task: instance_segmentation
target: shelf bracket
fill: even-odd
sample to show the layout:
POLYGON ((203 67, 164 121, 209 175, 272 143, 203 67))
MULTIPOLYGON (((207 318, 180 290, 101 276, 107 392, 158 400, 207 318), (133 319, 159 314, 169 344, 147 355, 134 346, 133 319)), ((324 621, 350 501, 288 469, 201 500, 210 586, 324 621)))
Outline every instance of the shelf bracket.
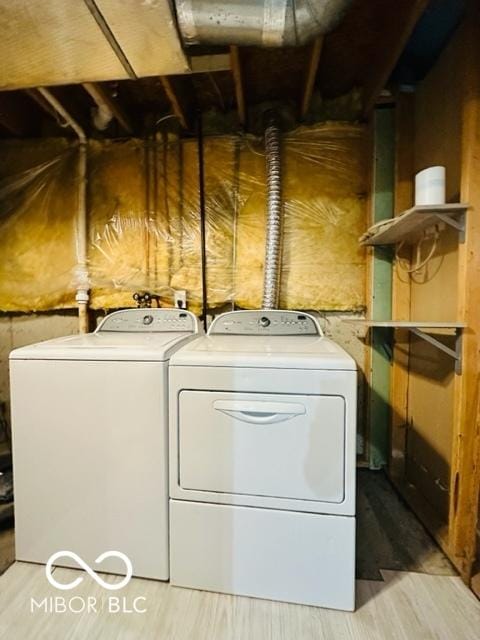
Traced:
POLYGON ((462 370, 462 359, 461 355, 462 341, 462 329, 460 328, 455 329, 455 349, 449 348, 433 336, 417 328, 410 328, 411 332, 420 338, 431 344, 451 357, 455 360, 455 374, 461 374, 462 370))
POLYGON ((437 217, 445 223, 459 232, 459 242, 464 244, 465 238, 465 214, 463 214, 456 219, 445 213, 436 213, 437 217))

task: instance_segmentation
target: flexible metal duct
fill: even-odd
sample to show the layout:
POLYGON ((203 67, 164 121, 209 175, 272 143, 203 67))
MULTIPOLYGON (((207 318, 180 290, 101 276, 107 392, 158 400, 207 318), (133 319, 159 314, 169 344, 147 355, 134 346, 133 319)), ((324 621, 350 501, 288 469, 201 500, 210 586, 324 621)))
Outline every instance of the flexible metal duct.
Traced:
POLYGON ((178 21, 184 44, 259 46, 270 47, 295 46, 305 44, 315 37, 332 31, 341 20, 352 0, 175 0, 178 21))
POLYGON ((265 114, 265 151, 266 163, 267 197, 266 244, 264 275, 264 287, 262 309, 273 309, 278 308, 281 267, 282 239, 282 204, 281 181, 281 138, 279 124, 275 112, 270 111, 265 114))

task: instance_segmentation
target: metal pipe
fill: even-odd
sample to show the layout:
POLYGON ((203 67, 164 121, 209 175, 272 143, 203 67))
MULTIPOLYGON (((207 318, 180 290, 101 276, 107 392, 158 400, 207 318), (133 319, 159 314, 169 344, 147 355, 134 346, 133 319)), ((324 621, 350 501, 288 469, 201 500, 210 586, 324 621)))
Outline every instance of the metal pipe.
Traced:
POLYGON ((102 87, 95 83, 83 83, 83 87, 87 92, 95 103, 97 107, 97 113, 94 121, 95 127, 101 130, 106 129, 113 118, 115 118, 121 126, 127 133, 132 134, 133 130, 132 125, 126 113, 121 108, 107 93, 102 87))
POLYGON ((75 132, 79 140, 78 179, 78 206, 76 224, 76 251, 77 255, 76 278, 76 285, 77 289, 76 300, 78 307, 80 333, 87 333, 89 329, 88 304, 89 300, 89 280, 87 260, 87 230, 88 226, 86 189, 87 181, 87 137, 82 127, 68 112, 52 93, 47 89, 41 87, 37 90, 42 96, 75 132))
POLYGON ((87 185, 87 143, 80 140, 79 151, 78 178, 79 179, 78 192, 77 231, 76 235, 77 261, 76 275, 77 285, 76 301, 78 306, 79 322, 79 333, 88 333, 89 329, 89 317, 88 313, 89 293, 89 279, 87 257, 87 233, 88 225, 86 189, 87 185))
POLYGON ((205 332, 207 331, 208 297, 207 282, 207 265, 206 242, 206 217, 205 194, 204 154, 203 126, 202 117, 202 113, 198 111, 197 118, 198 148, 199 191, 200 225, 201 255, 201 268, 202 290, 202 309, 203 321, 205 332))
POLYGON ((175 0, 176 10, 181 34, 185 44, 259 46, 270 47, 297 46, 305 44, 314 38, 332 31, 342 19, 352 0, 175 0))
POLYGON ((49 90, 42 87, 38 87, 37 90, 64 120, 75 132, 79 139, 80 143, 86 144, 87 142, 86 134, 81 126, 68 112, 53 94, 49 90))
POLYGON ((266 246, 265 251, 264 284, 262 309, 278 309, 281 268, 282 238, 282 217, 281 168, 281 140, 279 124, 275 112, 270 111, 265 114, 265 147, 267 194, 266 246))

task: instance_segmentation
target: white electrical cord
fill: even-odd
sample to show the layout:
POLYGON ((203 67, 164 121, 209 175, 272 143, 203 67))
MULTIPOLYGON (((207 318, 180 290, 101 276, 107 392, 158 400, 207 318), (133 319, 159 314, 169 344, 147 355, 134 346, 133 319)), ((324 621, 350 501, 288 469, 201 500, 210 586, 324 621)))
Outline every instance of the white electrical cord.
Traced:
POLYGON ((423 244, 428 238, 425 234, 419 241, 416 246, 416 264, 410 268, 406 267, 399 255, 399 252, 404 244, 403 240, 397 247, 395 253, 395 259, 400 269, 405 272, 411 274, 419 271, 426 266, 433 256, 437 248, 438 244, 439 231, 436 226, 432 244, 432 245, 428 254, 422 261, 421 256, 421 252, 423 244))

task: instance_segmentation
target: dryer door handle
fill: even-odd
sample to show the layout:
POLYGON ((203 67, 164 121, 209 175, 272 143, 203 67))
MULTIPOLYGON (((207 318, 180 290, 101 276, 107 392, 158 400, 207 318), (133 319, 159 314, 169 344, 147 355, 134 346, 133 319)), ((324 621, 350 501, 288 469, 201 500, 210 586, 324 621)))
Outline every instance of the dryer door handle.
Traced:
POLYGON ((297 403, 250 401, 235 400, 231 401, 218 400, 213 403, 214 409, 242 421, 247 423, 260 425, 273 424, 286 421, 297 416, 306 414, 306 410, 304 405, 297 403))

